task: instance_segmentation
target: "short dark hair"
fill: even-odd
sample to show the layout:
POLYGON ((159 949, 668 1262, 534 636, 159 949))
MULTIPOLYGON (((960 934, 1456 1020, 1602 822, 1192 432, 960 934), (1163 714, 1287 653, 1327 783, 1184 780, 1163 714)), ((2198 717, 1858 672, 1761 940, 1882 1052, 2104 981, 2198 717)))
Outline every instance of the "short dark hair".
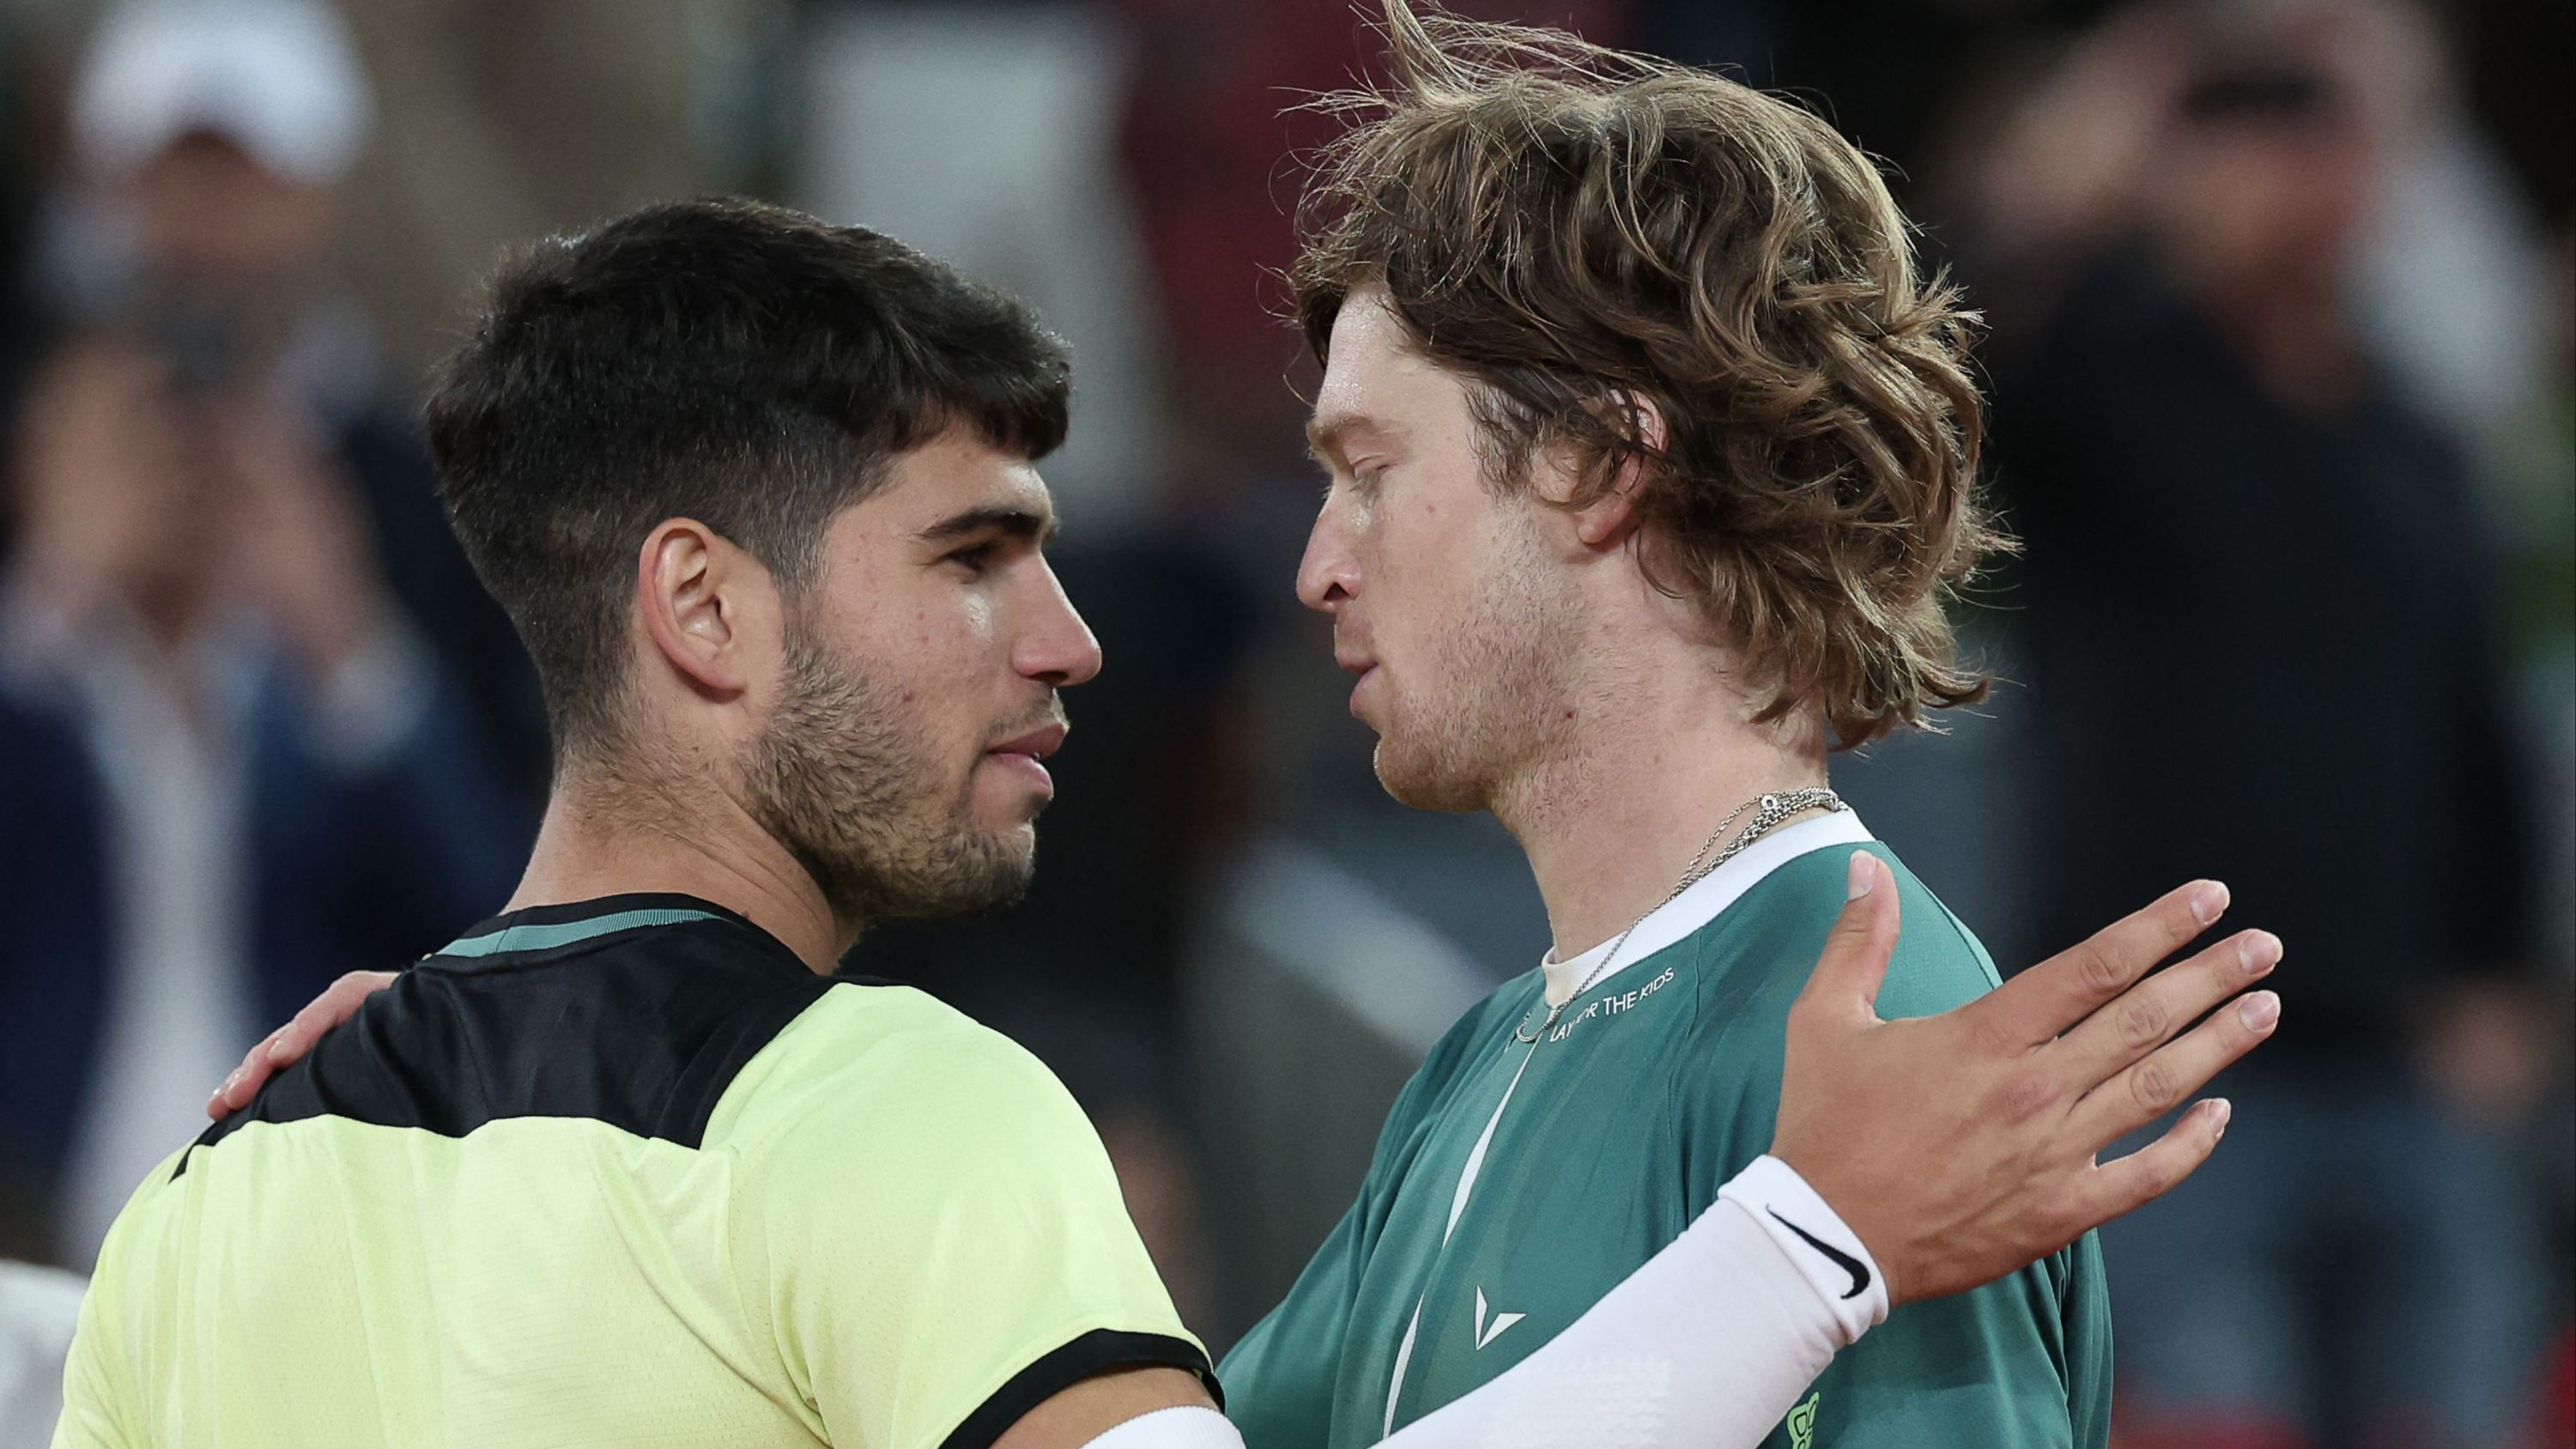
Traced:
POLYGON ((473 332, 439 367, 426 415, 445 507, 482 581, 511 616, 538 669, 559 753, 616 738, 627 606, 637 550, 652 528, 671 517, 693 517, 758 558, 790 591, 812 582, 827 521, 883 484, 893 458, 961 425, 994 446, 1036 459, 1061 444, 1067 425, 1069 358, 1022 303, 886 236, 750 201, 706 200, 646 207, 581 234, 543 239, 503 266, 473 332))
POLYGON ((1737 648, 1766 720, 1814 708, 1839 746, 1855 747, 1985 693, 1986 677, 1959 662, 1945 598, 2005 541, 1975 496, 1982 417, 1966 354, 1976 321, 1951 285, 1918 272, 1908 226, 1869 158, 1808 110, 1716 75, 1592 45, 1563 32, 1479 23, 1384 0, 1395 77, 1380 89, 1324 99, 1357 120, 1327 151, 1301 206, 1301 249, 1290 273, 1301 325, 1319 359, 1350 293, 1379 285, 1422 353, 1465 379, 1498 486, 1517 483, 1537 450, 1563 447, 1580 466, 1572 507, 1602 497, 1631 459, 1647 463, 1637 508, 1671 550, 1655 583, 1692 602, 1737 648), (1661 447, 1650 447, 1627 400, 1652 402, 1668 425, 1661 447))

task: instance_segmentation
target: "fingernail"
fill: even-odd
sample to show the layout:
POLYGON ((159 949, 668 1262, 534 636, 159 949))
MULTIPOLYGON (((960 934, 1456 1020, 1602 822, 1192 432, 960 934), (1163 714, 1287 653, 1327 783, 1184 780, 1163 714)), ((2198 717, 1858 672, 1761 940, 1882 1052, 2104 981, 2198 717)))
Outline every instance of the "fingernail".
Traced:
POLYGON ((270 1045, 266 1054, 267 1058, 272 1064, 283 1063, 289 1055, 287 1041, 281 1040, 270 1045))
POLYGON ((2281 959, 2282 945, 2278 938, 2266 933, 2255 933, 2240 941, 2238 948, 2241 967, 2247 976, 2259 976, 2269 971, 2281 959))
POLYGON ((2205 927, 2215 922, 2226 910, 2231 898, 2230 890, 2222 881, 2202 881, 2190 896, 2190 906, 2197 921, 2205 927))
POLYGON ((2266 991, 2248 994, 2239 1005, 2240 1018, 2248 1028, 2257 1031, 2267 1031, 2278 1019, 2280 1012, 2280 1000, 2275 993, 2266 991))
POLYGON ((1876 872, 1872 869, 1873 859, 1866 851, 1855 851, 1850 858, 1847 900, 1857 900, 1869 894, 1876 884, 1876 872))
POLYGON ((2210 1114, 2213 1119, 2213 1141, 2223 1138, 2232 1115, 2232 1105, 2227 1098, 2212 1099, 2210 1114))
POLYGON ((222 1081, 215 1095, 228 1098, 243 1080, 243 1070, 237 1067, 222 1081))

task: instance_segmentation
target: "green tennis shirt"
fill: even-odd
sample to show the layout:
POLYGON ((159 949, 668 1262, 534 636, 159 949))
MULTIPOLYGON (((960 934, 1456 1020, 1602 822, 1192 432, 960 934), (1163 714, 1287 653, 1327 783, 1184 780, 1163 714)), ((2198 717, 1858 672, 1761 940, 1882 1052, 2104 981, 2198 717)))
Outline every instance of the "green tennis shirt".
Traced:
POLYGON ((980 1449, 1053 1392, 1110 1367, 1166 1364, 1206 1372, 1133 1229, 1099 1138, 1053 1076, 1008 1041, 910 988, 815 976, 786 947, 738 916, 688 896, 628 896, 503 916, 413 968, 235 1115, 154 1171, 109 1233, 72 1350, 57 1449, 374 1446, 980 1449))
MULTIPOLYGON (((1286 1298, 1224 1361, 1230 1411, 1252 1449, 1358 1449, 1486 1383, 1546 1342, 1681 1232, 1772 1139, 1788 1012, 1845 901, 1849 853, 1857 846, 1891 859, 1904 925, 1878 1008, 1889 1017, 1935 1014, 1977 996, 1998 982, 1983 946, 1846 812, 1792 825, 1757 843, 1641 924, 1613 971, 1581 994, 1535 1047, 1514 1040, 1546 1017, 1543 971, 1507 983, 1447 1033, 1396 1101, 1359 1196, 1286 1298)), ((2109 1430, 2110 1322, 2100 1251, 2092 1238, 1975 1293, 1906 1305, 1835 1361, 1767 1445, 1781 1449, 2103 1449, 2109 1430)), ((1638 1382, 1635 1393, 1687 1393, 1687 1386, 1638 1382)), ((1574 982, 1596 957, 1557 968, 1574 982)))

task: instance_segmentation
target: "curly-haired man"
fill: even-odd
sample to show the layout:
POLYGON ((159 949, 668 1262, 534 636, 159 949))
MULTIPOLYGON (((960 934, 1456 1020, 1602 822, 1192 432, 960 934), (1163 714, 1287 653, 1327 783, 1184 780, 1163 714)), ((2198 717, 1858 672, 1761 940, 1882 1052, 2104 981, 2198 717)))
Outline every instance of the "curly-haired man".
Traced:
MULTIPOLYGON (((1690 1222, 1726 1179, 1762 1153, 1780 1087, 1782 1026, 1801 983, 1778 966, 1813 953, 1847 897, 1876 885, 1896 890, 1906 926, 1878 1005, 1889 1017, 1947 1010, 1996 984, 1987 953, 1827 788, 1827 757, 1981 696, 1986 682, 1957 661, 1944 595, 1999 543, 1973 495, 1980 408, 1962 356, 1970 320, 1949 288, 1916 272, 1905 221, 1869 160, 1814 115, 1720 77, 1593 48, 1565 35, 1414 15, 1390 5, 1395 84, 1342 102, 1366 113, 1324 161, 1291 280, 1305 334, 1326 367, 1309 432, 1331 482, 1298 578, 1303 601, 1327 614, 1387 791, 1421 809, 1491 811, 1520 839, 1545 900, 1556 950, 1457 1023, 1400 1098, 1358 1201, 1288 1297, 1224 1364, 1233 1414, 1253 1448, 1365 1445, 1478 1387, 1547 1341, 1690 1222)), ((2101 1256, 2089 1237, 2006 1281, 1906 1311, 1836 1361, 1770 1442, 1778 1448, 2101 1446, 2107 1438, 2111 1338, 2101 1256)), ((1543 1412, 1589 1419, 1608 1443, 1668 1390, 1608 1364, 1543 1412)))

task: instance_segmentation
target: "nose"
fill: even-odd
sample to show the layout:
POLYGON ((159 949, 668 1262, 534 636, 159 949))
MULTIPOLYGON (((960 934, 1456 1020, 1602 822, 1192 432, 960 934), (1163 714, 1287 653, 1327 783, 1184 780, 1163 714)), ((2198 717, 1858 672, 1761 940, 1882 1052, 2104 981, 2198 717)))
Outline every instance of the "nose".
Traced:
POLYGON ((1357 590, 1360 574, 1343 514, 1346 505, 1338 488, 1326 500, 1313 525, 1297 574, 1297 593, 1301 602, 1310 609, 1333 614, 1357 590))
POLYGON ((1051 568, 1041 567, 1043 585, 1031 626, 1022 633, 1013 658, 1014 669, 1027 678, 1058 688, 1086 683, 1098 674, 1103 659, 1098 641, 1070 601, 1051 568))

